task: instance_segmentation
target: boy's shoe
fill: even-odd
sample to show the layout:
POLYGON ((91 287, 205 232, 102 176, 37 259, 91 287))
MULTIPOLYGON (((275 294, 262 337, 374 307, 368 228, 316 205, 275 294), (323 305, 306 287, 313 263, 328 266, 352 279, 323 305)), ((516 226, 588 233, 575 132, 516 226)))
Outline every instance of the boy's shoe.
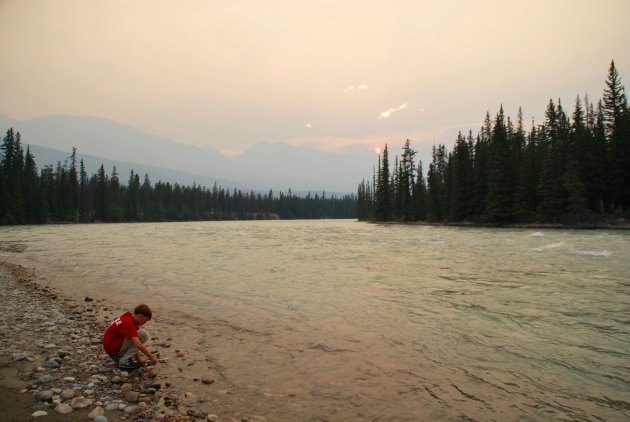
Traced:
POLYGON ((135 362, 134 362, 131 358, 123 362, 119 362, 118 367, 120 369, 128 371, 131 371, 139 368, 141 365, 135 362))

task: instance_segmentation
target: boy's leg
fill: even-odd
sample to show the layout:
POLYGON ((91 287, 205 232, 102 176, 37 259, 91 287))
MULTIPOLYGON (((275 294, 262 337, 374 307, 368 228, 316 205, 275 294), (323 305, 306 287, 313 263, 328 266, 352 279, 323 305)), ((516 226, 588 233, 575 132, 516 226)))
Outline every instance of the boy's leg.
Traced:
MULTIPOLYGON (((131 362, 133 362, 133 358, 135 358, 141 354, 139 350, 133 342, 129 339, 125 339, 121 348, 118 353, 120 365, 125 365, 131 362)), ((148 333, 143 329, 138 329, 138 337, 141 343, 146 344, 149 338, 148 333)))

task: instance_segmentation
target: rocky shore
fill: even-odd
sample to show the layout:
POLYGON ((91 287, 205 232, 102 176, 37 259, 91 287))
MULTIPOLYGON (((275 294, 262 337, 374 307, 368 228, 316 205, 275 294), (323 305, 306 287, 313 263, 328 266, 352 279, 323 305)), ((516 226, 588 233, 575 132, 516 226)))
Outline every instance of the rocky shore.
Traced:
MULTIPOLYGON (((179 422, 188 421, 267 421, 263 416, 251 416, 215 415, 198 406, 195 393, 181 390, 176 382, 160 379, 159 370, 169 365, 169 361, 183 356, 184 352, 171 347, 169 339, 152 338, 149 347, 159 358, 158 372, 152 368, 130 372, 120 371, 102 350, 100 336, 110 322, 102 314, 109 309, 88 297, 80 303, 34 281, 35 275, 25 267, 0 261, 0 412, 3 421, 45 420, 60 421, 92 420, 96 422, 130 420, 179 422), (153 349, 152 344, 160 344, 159 350, 153 349)), ((197 380, 200 386, 211 386, 214 382, 213 377, 201 377, 197 380)))

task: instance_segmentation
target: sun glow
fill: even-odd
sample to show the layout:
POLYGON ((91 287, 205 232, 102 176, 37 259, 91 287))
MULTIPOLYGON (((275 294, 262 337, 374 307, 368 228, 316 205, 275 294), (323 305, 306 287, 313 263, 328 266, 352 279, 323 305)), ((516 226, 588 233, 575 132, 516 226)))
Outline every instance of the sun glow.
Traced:
POLYGON ((376 155, 380 155, 381 151, 379 147, 376 147, 374 150, 374 151, 376 155))

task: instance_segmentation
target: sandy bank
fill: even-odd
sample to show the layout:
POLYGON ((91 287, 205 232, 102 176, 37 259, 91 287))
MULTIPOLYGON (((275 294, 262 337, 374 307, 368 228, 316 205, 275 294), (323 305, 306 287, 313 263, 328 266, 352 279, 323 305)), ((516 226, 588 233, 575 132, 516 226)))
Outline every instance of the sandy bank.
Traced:
POLYGON ((266 417, 212 411, 213 406, 221 411, 227 408, 221 401, 221 392, 212 390, 221 388, 221 378, 208 361, 204 371, 196 370, 196 377, 189 379, 177 376, 187 367, 187 351, 176 348, 164 327, 152 321, 147 327, 152 337, 149 349, 157 352, 160 359, 155 378, 138 371, 128 373, 118 370, 101 349, 100 336, 113 317, 124 311, 102 302, 97 298, 91 301, 80 301, 39 283, 33 271, 22 266, 0 261, 0 407, 2 421, 20 421, 36 419, 58 421, 89 420, 102 413, 109 421, 128 420, 196 421, 203 420, 236 421, 265 421, 266 417), (202 398, 216 395, 216 400, 208 402, 202 398), (38 412, 44 416, 33 417, 38 412), (70 411, 66 415, 59 411, 70 411))

